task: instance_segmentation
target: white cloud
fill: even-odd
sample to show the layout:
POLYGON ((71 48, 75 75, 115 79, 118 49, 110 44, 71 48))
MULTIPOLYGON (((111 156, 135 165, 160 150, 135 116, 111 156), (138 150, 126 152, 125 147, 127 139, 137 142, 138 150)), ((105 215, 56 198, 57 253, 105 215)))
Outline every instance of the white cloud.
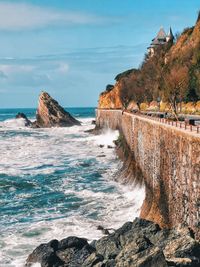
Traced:
POLYGON ((7 75, 15 73, 23 73, 32 72, 35 68, 35 66, 29 65, 18 65, 12 64, 14 65, 6 64, 0 64, 0 73, 2 73, 7 76, 7 75))
POLYGON ((3 1, 4 2, 0 2, 0 30, 22 30, 39 28, 51 25, 60 25, 81 24, 85 24, 100 23, 108 19, 94 15, 76 12, 64 11, 36 6, 30 4, 18 3, 11 3, 3 1))

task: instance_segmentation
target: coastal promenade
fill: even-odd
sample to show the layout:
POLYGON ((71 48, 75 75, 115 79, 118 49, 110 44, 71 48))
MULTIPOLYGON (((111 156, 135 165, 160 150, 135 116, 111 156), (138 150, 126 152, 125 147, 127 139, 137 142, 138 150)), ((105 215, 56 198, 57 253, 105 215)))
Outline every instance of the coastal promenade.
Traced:
MULTIPOLYGON (((200 134, 200 126, 198 125, 193 125, 188 123, 190 122, 184 121, 176 121, 165 118, 161 118, 157 116, 152 116, 142 113, 136 113, 138 114, 133 114, 141 117, 149 118, 148 119, 156 121, 164 124, 167 125, 178 128, 185 131, 195 133, 200 134)), ((132 114, 134 113, 127 111, 124 111, 127 113, 132 114)), ((200 119, 200 117, 198 117, 198 122, 200 119)), ((193 120, 195 121, 195 117, 193 120)))
POLYGON ((139 180, 144 182, 146 189, 146 196, 142 207, 140 217, 147 219, 152 220, 158 223, 163 227, 172 227, 182 223, 189 225, 194 231, 198 239, 200 236, 200 225, 199 227, 200 216, 200 135, 198 126, 192 126, 188 125, 183 122, 173 122, 166 119, 137 114, 125 111, 116 110, 96 109, 96 123, 98 127, 105 128, 118 129, 125 140, 128 146, 132 162, 132 172, 133 180, 137 181, 139 180))
POLYGON ((155 115, 160 113, 158 112, 153 112, 154 116, 151 115, 151 111, 148 115, 148 112, 144 113, 142 113, 136 112, 138 113, 132 112, 127 110, 123 111, 120 109, 97 109, 100 110, 105 110, 103 111, 110 110, 120 112, 123 114, 129 114, 135 116, 139 116, 137 117, 144 118, 149 119, 149 120, 158 122, 169 126, 175 127, 181 130, 181 131, 185 131, 187 132, 200 134, 200 116, 193 116, 192 119, 199 122, 199 125, 194 125, 188 123, 190 122, 186 121, 183 121, 173 120, 166 118, 162 118, 158 116, 155 115))

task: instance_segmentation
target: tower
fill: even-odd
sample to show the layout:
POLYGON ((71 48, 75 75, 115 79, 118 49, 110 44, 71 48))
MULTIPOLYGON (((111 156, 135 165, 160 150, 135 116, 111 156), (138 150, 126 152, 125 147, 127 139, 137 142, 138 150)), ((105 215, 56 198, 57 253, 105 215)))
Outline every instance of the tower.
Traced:
POLYGON ((148 52, 150 57, 154 56, 155 55, 156 47, 158 47, 162 45, 166 45, 165 44, 170 42, 173 43, 174 39, 174 38, 171 27, 170 28, 168 34, 166 34, 164 29, 165 28, 161 27, 158 33, 157 34, 157 35, 152 41, 150 45, 150 47, 148 47, 148 52))
POLYGON ((170 27, 169 31, 166 37, 166 42, 173 42, 174 40, 174 35, 173 35, 171 27, 170 27))

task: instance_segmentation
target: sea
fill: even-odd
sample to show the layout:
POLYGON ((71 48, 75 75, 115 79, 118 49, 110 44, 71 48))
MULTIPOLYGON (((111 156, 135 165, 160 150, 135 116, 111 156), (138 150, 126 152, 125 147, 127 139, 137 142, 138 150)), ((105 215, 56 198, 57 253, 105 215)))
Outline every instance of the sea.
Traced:
POLYGON ((0 109, 0 267, 23 267, 27 257, 35 247, 42 243, 48 242, 52 239, 61 239, 74 235, 86 238, 90 241, 101 237, 102 233, 96 229, 98 225, 110 228, 117 228, 138 216, 144 197, 144 188, 133 185, 125 185, 116 181, 119 170, 122 166, 122 162, 117 158, 114 147, 113 140, 118 139, 118 131, 105 130, 101 135, 93 135, 85 131, 93 128, 92 122, 95 118, 95 108, 66 108, 75 118, 81 121, 81 126, 76 126, 65 128, 33 129, 26 127, 23 119, 14 118, 18 112, 24 112, 31 121, 35 119, 35 109, 0 109))

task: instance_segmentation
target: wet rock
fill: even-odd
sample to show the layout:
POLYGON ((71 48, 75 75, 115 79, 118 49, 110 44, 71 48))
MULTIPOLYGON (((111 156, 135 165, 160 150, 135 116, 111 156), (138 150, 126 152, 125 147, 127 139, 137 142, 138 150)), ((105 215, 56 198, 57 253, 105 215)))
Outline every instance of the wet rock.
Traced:
POLYGON ((35 249, 28 257, 26 261, 26 267, 30 267, 35 263, 40 263, 41 265, 41 267, 52 267, 63 266, 63 262, 64 263, 56 254, 56 252, 58 248, 58 243, 60 243, 56 240, 53 240, 46 244, 42 244, 35 249))
POLYGON ((107 259, 113 259, 117 256, 121 249, 120 243, 118 238, 114 235, 110 235, 102 238, 96 242, 95 247, 97 252, 102 255, 107 259))
POLYGON ((116 259, 117 265, 116 263, 116 267, 167 267, 167 263, 164 256, 163 252, 157 247, 152 246, 136 254, 134 248, 133 250, 134 244, 130 243, 129 245, 125 247, 125 249, 121 251, 121 252, 116 259))
POLYGON ((80 162, 79 166, 84 167, 89 167, 91 165, 88 163, 83 163, 85 162, 81 163, 80 162))
POLYGON ((80 122, 71 116, 70 113, 66 112, 63 107, 60 106, 57 101, 52 98, 47 92, 42 92, 39 97, 38 110, 37 108, 36 118, 36 122, 34 123, 34 127, 38 127, 42 128, 47 127, 45 128, 54 127, 67 127, 75 125, 80 125, 80 122))
POLYGON ((31 253, 27 260, 26 266, 29 267, 31 263, 40 262, 42 267, 96 267, 165 267, 169 266, 184 267, 195 267, 200 266, 200 243, 194 239, 194 236, 189 228, 181 226, 175 229, 162 229, 156 224, 150 221, 138 218, 137 218, 132 222, 128 222, 114 232, 97 240, 92 241, 89 245, 86 239, 72 236, 61 240, 62 241, 53 240, 46 244, 42 244, 31 253))
POLYGON ((98 135, 102 133, 103 132, 102 128, 101 128, 97 126, 96 126, 92 129, 90 129, 83 132, 89 133, 94 135, 98 135))
POLYGON ((194 259, 192 260, 189 258, 171 258, 168 260, 167 261, 168 266, 177 267, 199 267, 200 265, 199 261, 198 259, 194 259))
POLYGON ((84 262, 82 266, 85 267, 97 266, 97 264, 102 262, 104 259, 102 255, 98 254, 95 252, 91 254, 84 262))
POLYGON ((103 154, 102 155, 98 155, 97 157, 102 158, 107 156, 103 154))
POLYGON ((32 126, 32 123, 27 117, 24 113, 19 112, 16 116, 16 119, 23 118, 25 121, 25 126, 28 127, 32 126))
POLYGON ((91 254, 95 252, 95 249, 91 246, 88 244, 81 248, 79 246, 77 247, 73 247, 67 248, 63 250, 57 252, 58 257, 64 262, 66 266, 71 267, 81 267, 85 261, 91 254))
POLYGON ((110 145, 107 145, 108 150, 109 149, 112 149, 114 147, 110 145))
POLYGON ((101 144, 100 143, 99 147, 102 148, 105 146, 101 144))
POLYGON ((81 249, 82 248, 86 245, 88 244, 87 239, 83 238, 79 238, 74 236, 69 236, 71 237, 68 237, 64 239, 62 239, 59 243, 59 247, 58 245, 59 250, 63 250, 67 248, 73 248, 73 247, 81 249))

